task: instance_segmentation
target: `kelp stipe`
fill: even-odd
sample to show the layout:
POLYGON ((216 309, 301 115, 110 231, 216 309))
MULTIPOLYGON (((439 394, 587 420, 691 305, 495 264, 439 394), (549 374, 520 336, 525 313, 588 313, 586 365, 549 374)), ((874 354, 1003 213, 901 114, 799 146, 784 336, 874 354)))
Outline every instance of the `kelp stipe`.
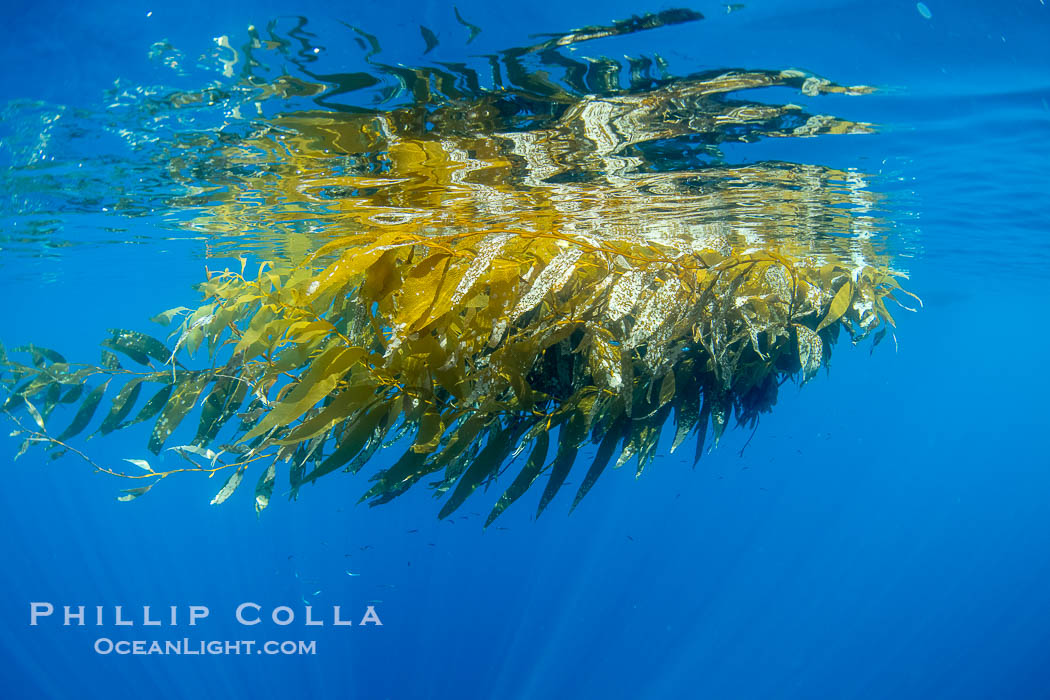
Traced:
MULTIPOLYGON (((807 95, 869 93, 795 71, 713 72, 680 79, 633 79, 629 90, 610 80, 590 94, 554 38, 541 46, 505 52, 503 64, 516 86, 441 93, 421 88, 435 79, 433 69, 401 70, 414 78, 413 103, 388 111, 285 113, 223 143, 207 176, 220 184, 171 203, 196 209, 195 230, 274 230, 277 256, 254 275, 228 270, 208 276, 202 306, 165 311, 157 320, 177 324, 169 344, 135 331, 113 330, 99 365, 71 365, 55 351, 26 346, 27 362, 3 358, 7 411, 26 439, 62 451, 92 423, 106 393, 116 392, 96 432, 102 433, 153 420, 148 450, 159 455, 188 416, 199 413, 193 437, 173 449, 192 465, 166 472, 135 458, 136 472, 101 470, 146 482, 120 497, 129 501, 176 472, 228 473, 213 503, 225 501, 251 472, 258 511, 268 506, 281 466, 295 496, 302 485, 335 471, 357 473, 384 447, 400 451, 372 479, 361 500, 377 506, 425 479, 443 502, 438 516, 448 516, 510 464, 517 470, 489 514, 487 524, 541 481, 537 515, 551 503, 575 467, 583 475, 571 505, 576 506, 606 469, 635 462, 638 475, 652 461, 663 426, 673 423, 673 449, 695 435, 695 458, 720 437, 731 419, 751 425, 775 403, 778 386, 787 377, 812 378, 843 331, 856 341, 894 322, 885 304, 903 290, 878 237, 877 201, 858 172, 778 162, 731 166, 719 163, 721 142, 871 132, 871 125, 803 113, 800 108, 730 100, 728 94, 768 86, 793 86, 807 95), (520 57, 533 53, 567 69, 563 88, 526 69, 520 57), (52 436, 44 426, 60 403, 80 405, 68 428, 52 436), (696 149, 713 162, 690 170, 674 159, 674 147, 696 149), (179 360, 203 347, 224 366, 192 370, 179 360), (579 465, 577 455, 589 441, 597 445, 594 460, 579 465), (145 369, 124 369, 125 357, 145 369)), ((589 28, 563 37, 596 38, 602 28, 589 28)), ((613 27, 650 29, 645 18, 613 27)))

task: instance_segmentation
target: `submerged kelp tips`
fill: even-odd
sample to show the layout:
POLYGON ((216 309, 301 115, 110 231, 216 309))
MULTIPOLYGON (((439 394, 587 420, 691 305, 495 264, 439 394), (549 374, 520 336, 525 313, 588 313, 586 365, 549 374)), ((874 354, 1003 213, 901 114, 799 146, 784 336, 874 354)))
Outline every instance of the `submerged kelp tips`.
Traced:
MULTIPOLYGON (((709 433, 716 443, 732 417, 751 425, 772 406, 784 378, 814 376, 843 330, 855 341, 893 321, 885 304, 902 289, 878 238, 877 202, 861 173, 775 161, 734 167, 719 162, 722 142, 869 132, 872 126, 803 112, 802 108, 729 99, 730 93, 770 86, 794 87, 806 95, 867 93, 796 71, 718 71, 681 78, 641 79, 587 93, 574 89, 579 61, 555 53, 573 37, 598 38, 611 29, 591 27, 502 57, 517 67, 512 87, 421 90, 435 76, 418 68, 412 103, 388 110, 289 113, 255 124, 250 133, 226 140, 192 196, 172 203, 197 211, 189 226, 202 230, 273 231, 286 238, 278 256, 253 275, 227 269, 203 282, 204 305, 170 310, 156 320, 177 325, 168 344, 136 331, 112 331, 99 366, 70 364, 55 351, 29 346, 24 364, 3 356, 4 409, 17 421, 23 438, 62 452, 87 429, 107 392, 115 393, 97 434, 153 420, 148 448, 157 455, 195 411, 195 436, 174 448, 190 465, 165 471, 136 459, 137 474, 99 467, 146 483, 121 497, 128 501, 178 471, 230 474, 213 502, 223 502, 252 471, 257 510, 267 507, 282 467, 292 491, 333 471, 358 472, 383 448, 394 451, 361 499, 382 504, 424 479, 443 501, 439 516, 451 515, 478 487, 493 484, 507 467, 515 470, 488 516, 488 524, 540 480, 538 515, 553 501, 573 468, 583 472, 571 506, 575 507, 606 469, 635 462, 638 475, 652 461, 662 429, 673 420, 673 449, 694 434, 699 459, 709 433), (562 86, 517 61, 530 52, 567 71, 562 86), (62 403, 80 405, 68 428, 52 437, 48 417, 62 403), (187 364, 204 345, 213 366, 194 370, 187 364), (589 441, 598 447, 584 465, 577 457, 589 441), (125 369, 123 357, 145 369, 125 369)), ((653 17, 612 25, 623 32, 660 26, 653 17)))

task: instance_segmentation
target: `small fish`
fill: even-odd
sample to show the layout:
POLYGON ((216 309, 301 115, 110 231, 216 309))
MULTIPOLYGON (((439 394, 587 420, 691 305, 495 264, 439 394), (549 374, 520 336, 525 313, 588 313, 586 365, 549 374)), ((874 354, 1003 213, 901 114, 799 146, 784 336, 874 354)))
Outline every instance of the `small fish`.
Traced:
POLYGON ((459 12, 458 8, 454 7, 454 13, 458 22, 469 30, 469 37, 466 43, 468 44, 472 42, 481 31, 481 28, 466 21, 459 12))
POLYGON ((416 533, 420 531, 417 529, 411 529, 406 531, 408 532, 406 533, 416 533))
POLYGON ((311 595, 315 596, 319 595, 322 591, 321 590, 317 590, 311 595))
POLYGON ((420 30, 423 38, 426 43, 426 47, 424 54, 428 53, 440 43, 435 33, 431 30, 424 26, 420 25, 420 30))
POLYGON ((916 8, 920 15, 925 19, 930 20, 932 17, 932 13, 928 7, 923 3, 918 1, 916 8))
POLYGON ((348 570, 345 571, 346 575, 347 575, 351 577, 356 577, 361 575, 358 573, 353 573, 348 570))
POLYGON ((726 4, 722 5, 726 8, 726 14, 730 14, 740 10, 745 9, 746 5, 744 4, 726 4))
POLYGON ((626 535, 626 538, 631 541, 634 541, 634 538, 632 536, 628 535, 626 535))

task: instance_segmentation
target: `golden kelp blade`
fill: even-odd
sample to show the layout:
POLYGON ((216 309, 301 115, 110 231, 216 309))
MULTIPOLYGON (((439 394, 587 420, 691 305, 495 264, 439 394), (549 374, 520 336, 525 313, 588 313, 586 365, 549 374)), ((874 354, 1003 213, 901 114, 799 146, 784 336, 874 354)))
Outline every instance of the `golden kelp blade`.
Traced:
POLYGON ((426 478, 444 501, 439 516, 447 516, 509 464, 517 472, 490 512, 488 523, 542 480, 537 514, 553 501, 573 468, 586 470, 572 506, 585 496, 606 468, 636 461, 639 474, 652 459, 663 427, 674 413, 674 448, 694 432, 700 457, 709 425, 716 443, 731 417, 750 424, 775 403, 778 385, 789 375, 811 378, 843 328, 856 340, 891 319, 884 303, 900 288, 887 256, 878 246, 877 203, 860 173, 778 162, 697 168, 663 167, 655 152, 667 144, 698 143, 714 158, 725 142, 870 132, 872 126, 729 97, 744 90, 789 85, 811 96, 826 92, 864 94, 869 88, 846 88, 803 73, 731 71, 661 82, 648 90, 593 93, 492 91, 384 112, 288 114, 225 146, 210 173, 215 187, 199 187, 181 204, 200 208, 192 227, 213 232, 270 231, 267 254, 275 260, 253 277, 225 270, 203 283, 204 305, 161 315, 179 321, 174 348, 132 331, 115 331, 100 367, 72 365, 52 351, 30 347, 31 365, 5 361, 9 413, 27 405, 40 430, 19 422, 29 439, 60 447, 87 426, 109 385, 123 384, 98 432, 156 419, 148 446, 156 454, 197 406, 200 416, 193 443, 175 448, 193 466, 126 476, 156 481, 179 471, 227 472, 227 481, 212 502, 227 500, 251 469, 257 469, 256 509, 268 506, 280 464, 287 464, 292 490, 336 470, 359 472, 382 446, 395 453, 361 499, 382 504, 426 478), (57 439, 42 426, 56 404, 80 401, 74 423, 57 439), (178 349, 194 352, 204 344, 223 367, 192 371, 175 362, 178 349), (598 446, 593 462, 579 466, 577 456, 589 440, 598 446), (122 369, 113 352, 147 367, 145 372, 122 369), (151 399, 130 419, 143 385, 151 399))

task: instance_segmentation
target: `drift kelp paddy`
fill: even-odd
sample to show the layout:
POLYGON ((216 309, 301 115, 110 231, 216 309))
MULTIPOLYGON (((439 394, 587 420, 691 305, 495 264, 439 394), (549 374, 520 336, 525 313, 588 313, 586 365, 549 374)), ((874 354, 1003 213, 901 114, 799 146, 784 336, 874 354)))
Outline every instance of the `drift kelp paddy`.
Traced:
MULTIPOLYGON (((576 470, 575 507, 607 469, 632 464, 640 476, 666 428, 675 449, 691 438, 697 460, 733 420, 751 427, 774 403, 784 380, 807 381, 825 363, 841 334, 880 341, 893 321, 886 305, 904 293, 884 245, 877 198, 862 173, 786 162, 726 163, 721 144, 871 133, 873 126, 746 98, 760 88, 785 88, 810 98, 827 93, 861 96, 872 88, 843 86, 797 70, 720 70, 675 77, 659 55, 618 60, 576 57, 576 43, 702 19, 696 12, 676 10, 554 36, 541 43, 478 59, 478 66, 449 62, 414 68, 380 63, 378 39, 349 25, 371 71, 322 75, 310 68, 318 50, 302 19, 284 34, 276 21, 237 50, 220 38, 223 79, 199 92, 121 89, 115 100, 165 129, 129 136, 147 157, 160 194, 122 191, 115 209, 137 214, 159 199, 165 212, 223 256, 251 253, 268 262, 208 273, 198 306, 173 308, 154 319, 172 327, 166 342, 136 330, 112 330, 99 365, 70 363, 58 351, 27 345, 3 357, 7 412, 24 444, 82 458, 102 472, 138 482, 120 498, 130 501, 177 473, 223 474, 226 481, 212 503, 223 503, 248 478, 258 511, 267 507, 276 484, 287 479, 293 499, 303 485, 335 472, 365 472, 380 451, 385 468, 371 471, 362 499, 380 505, 422 481, 442 500, 439 517, 449 516, 480 487, 499 486, 487 523, 536 486, 539 515, 576 470), (96 463, 78 442, 89 432, 104 434, 151 421, 147 449, 186 458, 179 468, 160 469, 144 454, 130 459, 132 470, 96 463), (198 128, 216 112, 222 110, 222 124, 198 128), (298 105, 267 114, 263 104, 298 105)), ((154 56, 180 70, 181 53, 159 42, 154 56)), ((436 36, 421 34, 436 56, 436 36)))

